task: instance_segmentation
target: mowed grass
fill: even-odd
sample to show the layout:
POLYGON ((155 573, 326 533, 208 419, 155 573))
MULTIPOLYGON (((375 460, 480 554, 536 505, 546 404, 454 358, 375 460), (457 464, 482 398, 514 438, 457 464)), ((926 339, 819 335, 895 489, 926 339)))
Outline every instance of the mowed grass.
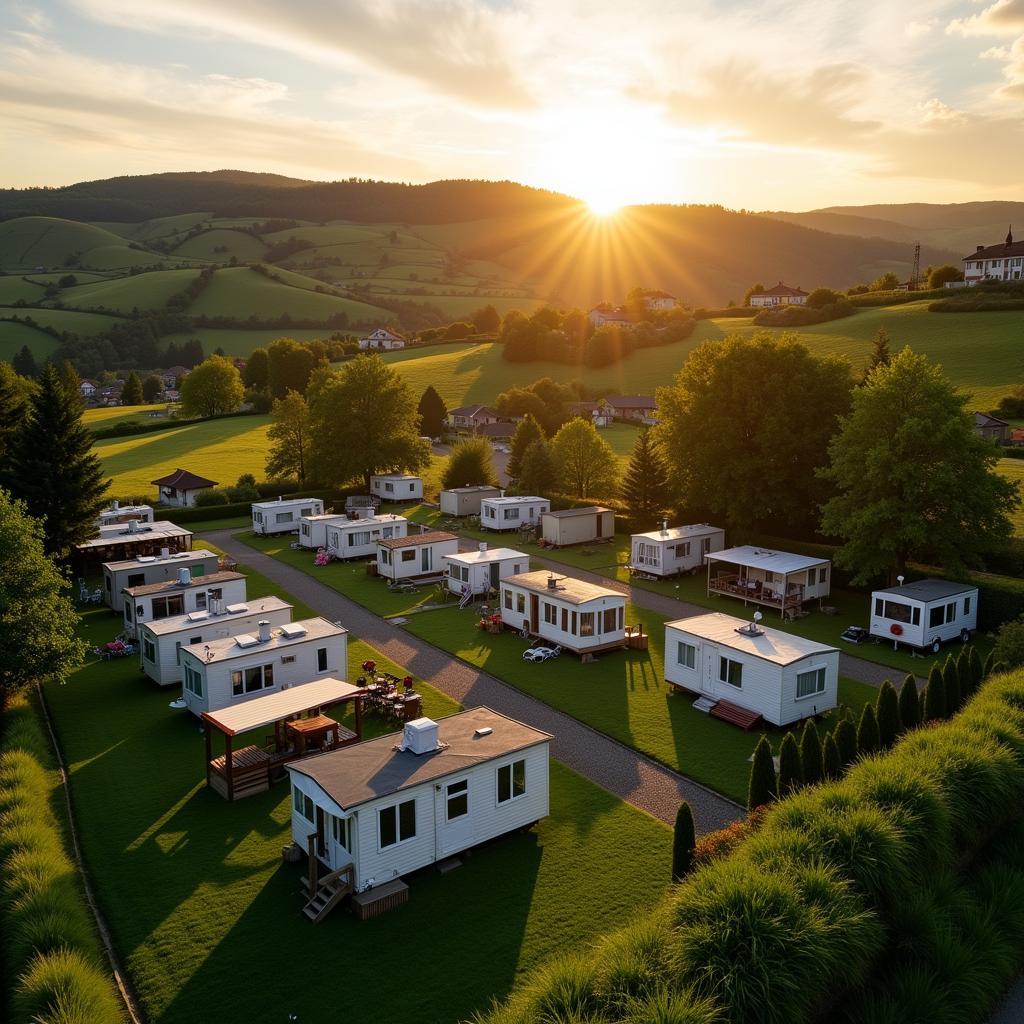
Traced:
POLYGON ((96 429, 110 427, 122 422, 137 420, 141 422, 151 422, 149 412, 165 412, 167 407, 165 403, 158 403, 135 406, 108 406, 89 408, 83 411, 83 421, 88 427, 96 429))
POLYGON ((62 290, 59 300, 69 306, 91 308, 101 307, 129 314, 135 309, 142 311, 151 311, 163 308, 171 297, 182 291, 198 277, 199 270, 178 269, 163 271, 154 271, 111 280, 84 284, 62 290))
POLYGON ((45 308, 36 308, 0 307, 0 316, 18 316, 22 318, 29 318, 39 324, 56 328, 56 330, 91 336, 107 330, 115 324, 123 321, 116 317, 99 313, 83 312, 45 308))
MULTIPOLYGON (((1024 499, 1024 459, 1003 458, 998 461, 998 471, 1001 476, 1017 484, 1022 497, 1024 499)), ((1017 537, 1024 537, 1024 504, 1021 504, 1012 516, 1017 537)))

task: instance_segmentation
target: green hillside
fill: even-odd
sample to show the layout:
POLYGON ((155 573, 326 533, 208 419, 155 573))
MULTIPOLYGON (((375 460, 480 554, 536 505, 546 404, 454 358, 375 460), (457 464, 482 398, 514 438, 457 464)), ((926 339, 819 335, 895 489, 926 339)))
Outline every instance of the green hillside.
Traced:
POLYGON ((119 319, 105 314, 33 307, 32 308, 0 307, 0 317, 15 316, 30 318, 36 322, 56 329, 89 336, 98 334, 110 328, 119 319))
POLYGON ((26 344, 38 363, 46 359, 57 347, 57 341, 50 335, 33 327, 22 324, 0 321, 0 359, 8 361, 26 344))
POLYGON ((165 345, 172 343, 178 344, 196 338, 201 341, 204 353, 211 354, 220 348, 228 355, 244 357, 249 355, 256 347, 266 347, 275 340, 285 336, 300 341, 319 339, 332 333, 324 328, 312 329, 288 327, 262 330, 195 328, 188 331, 166 335, 161 341, 165 345))
POLYGON ((177 269, 173 270, 149 272, 127 277, 80 285, 61 291, 60 300, 66 306, 93 308, 101 307, 127 313, 135 309, 142 311, 156 310, 164 307, 170 298, 185 288, 198 277, 199 271, 177 269))
POLYGON ((224 228, 215 228, 181 242, 173 250, 173 255, 182 257, 207 259, 214 261, 227 261, 233 256, 240 262, 257 261, 263 259, 267 247, 257 238, 247 232, 224 228))
POLYGON ((72 254, 81 254, 83 261, 88 263, 87 257, 93 250, 115 249, 128 251, 123 239, 113 233, 89 224, 49 217, 27 217, 0 223, 0 265, 6 269, 33 268, 40 266, 47 268, 64 267, 72 254))

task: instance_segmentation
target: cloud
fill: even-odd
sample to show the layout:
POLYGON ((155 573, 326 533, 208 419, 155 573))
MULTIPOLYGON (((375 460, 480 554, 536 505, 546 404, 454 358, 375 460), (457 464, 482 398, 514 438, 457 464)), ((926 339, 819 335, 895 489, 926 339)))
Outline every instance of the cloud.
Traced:
POLYGON ((946 28, 946 33, 970 37, 976 36, 1009 35, 1024 31, 1024 0, 996 0, 996 2, 976 15, 953 20, 946 28))

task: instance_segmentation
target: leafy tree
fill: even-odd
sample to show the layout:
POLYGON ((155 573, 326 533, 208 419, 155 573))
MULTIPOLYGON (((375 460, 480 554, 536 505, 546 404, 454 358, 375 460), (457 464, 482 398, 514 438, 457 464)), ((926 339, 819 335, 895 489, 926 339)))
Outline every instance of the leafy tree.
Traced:
POLYGON ((141 385, 143 401, 148 404, 156 403, 163 391, 164 385, 162 379, 151 373, 143 380, 141 385))
POLYGON ((360 355, 337 372, 325 366, 316 370, 309 383, 309 396, 311 442, 307 469, 311 477, 324 483, 339 487, 357 478, 369 491, 369 477, 374 473, 407 470, 416 473, 430 464, 431 450, 429 442, 421 440, 414 396, 405 380, 378 355, 360 355))
POLYGON ((635 441, 631 458, 622 482, 621 493, 634 521, 641 524, 651 524, 669 504, 668 474, 664 459, 654 442, 649 431, 644 429, 635 441))
POLYGON ((751 810, 774 801, 778 794, 778 785, 771 746, 766 736, 762 734, 754 750, 748 789, 747 809, 751 810))
POLYGON ((449 324, 444 333, 445 340, 460 340, 468 337, 472 334, 474 329, 472 324, 462 321, 458 321, 449 324))
POLYGON ((504 416, 522 416, 528 413, 533 415, 548 436, 553 435, 566 419, 565 404, 576 397, 572 389, 547 378, 541 378, 527 387, 512 387, 499 394, 495 402, 495 409, 504 416))
POLYGON ((890 340, 888 333, 884 327, 880 327, 876 333, 873 343, 873 347, 862 378, 862 384, 866 384, 872 372, 879 366, 889 366, 892 358, 889 346, 890 340))
POLYGON ((28 515, 24 504, 12 498, 8 492, 0 490, 0 590, 2 609, 0 616, 0 712, 12 696, 40 679, 65 675, 80 663, 85 653, 85 644, 75 635, 78 618, 68 592, 68 582, 46 554, 42 522, 28 515))
POLYGON ((946 715, 945 693, 941 669, 935 662, 929 672, 928 681, 923 694, 923 721, 929 722, 941 719, 946 715))
POLYGON ((823 772, 825 780, 835 780, 841 777, 843 770, 842 760, 833 733, 827 732, 822 745, 823 772))
POLYGON ((552 440, 551 448, 562 489, 578 498, 594 496, 604 497, 613 495, 617 487, 618 461, 613 449, 599 435, 594 423, 575 418, 561 427, 552 440))
POLYGON ((961 269, 949 264, 945 264, 931 269, 928 275, 927 282, 928 289, 936 289, 943 288, 948 283, 955 282, 963 280, 963 273, 961 269))
POLYGON ((796 792, 802 786, 803 778, 799 747, 792 732, 787 732, 782 741, 779 754, 778 789, 780 797, 784 797, 796 792))
POLYGON ((889 291, 894 290, 899 287, 900 283, 899 277, 895 273, 890 271, 882 274, 871 283, 869 291, 889 291))
POLYGON ((818 783, 824 779, 824 771, 822 747, 814 719, 810 718, 805 721, 800 743, 800 752, 803 780, 808 785, 818 783))
POLYGON ((28 513, 43 521, 46 551, 53 557, 64 558, 74 545, 95 535, 95 522, 103 506, 110 480, 104 480, 101 464, 93 449, 91 433, 82 422, 82 402, 78 396, 67 393, 56 369, 49 363, 43 370, 31 401, 27 418, 12 440, 0 479, 0 485, 24 502, 28 513))
POLYGON ((692 870, 696 845, 695 826, 693 814, 688 802, 683 801, 678 808, 674 826, 672 854, 672 882, 679 882, 692 870))
POLYGON ((259 347, 251 352, 247 359, 243 375, 243 382, 246 389, 265 390, 269 389, 269 362, 268 353, 265 348, 259 347))
POLYGON ((945 717, 952 717, 960 708, 962 702, 958 667, 952 653, 949 653, 943 666, 942 673, 942 678, 945 701, 945 717))
POLYGON ((310 411, 304 396, 290 389, 285 397, 274 401, 272 409, 273 421, 268 429, 267 436, 271 446, 266 463, 266 473, 270 479, 296 479, 302 488, 306 484, 310 442, 310 411))
POLYGON ((289 338, 280 338, 272 342, 267 351, 267 367, 268 385, 271 395, 275 398, 284 397, 288 390, 294 390, 301 394, 305 394, 313 371, 317 365, 317 358, 312 348, 289 338))
POLYGON ((422 435, 436 438, 443 434, 448 411, 444 401, 432 385, 428 385, 421 397, 417 409, 420 419, 420 428, 422 435))
POLYGON ((906 730, 914 728, 920 724, 921 718, 921 710, 919 694, 916 680, 912 674, 908 674, 903 683, 899 692, 899 711, 902 728, 906 730))
POLYGON ((494 485, 497 479, 493 463, 491 444, 484 437, 470 437, 453 445, 442 479, 442 487, 447 488, 488 484, 494 485))
POLYGON ((878 724, 874 706, 866 703, 863 708, 857 729, 857 747, 859 756, 866 756, 877 752, 880 748, 880 737, 878 724))
POLYGON ((185 416, 203 417, 214 416, 232 412, 238 408, 244 397, 244 389, 239 371, 228 358, 213 355, 190 372, 181 382, 180 391, 182 411, 185 416))
POLYGON ((901 724, 899 702, 899 698, 895 689, 889 680, 885 680, 880 689, 876 705, 876 714, 880 745, 880 749, 888 749, 897 739, 901 731, 901 724))
POLYGON ((142 383, 138 375, 135 371, 131 371, 125 383, 121 396, 121 403, 125 406, 134 406, 143 404, 143 394, 142 383))
POLYGON ((849 717, 844 717, 837 724, 833 732, 834 740, 841 759, 842 766, 845 768, 849 766, 857 759, 857 733, 855 725, 849 717))
POLYGON ((996 632, 996 638, 991 659, 995 662, 1003 662, 1010 668, 1014 668, 1020 665, 1024 665, 1024 615, 1017 619, 1008 621, 1000 625, 996 632))
POLYGON ((764 293, 765 289, 764 285, 761 283, 755 283, 752 287, 745 292, 742 304, 745 307, 749 307, 751 298, 752 296, 764 293))
POLYGON ((550 444, 546 439, 540 438, 527 448, 522 461, 522 468, 518 483, 519 493, 542 496, 551 493, 555 488, 558 477, 558 470, 552 455, 550 444))
POLYGON ((508 476, 514 480, 521 478, 523 460, 527 450, 532 443, 544 439, 544 434, 536 418, 528 412, 517 425, 511 441, 509 457, 507 462, 506 469, 508 476))
POLYGON ((24 377, 31 378, 37 377, 39 372, 36 361, 32 353, 26 343, 14 356, 12 362, 15 372, 24 377))
POLYGON ((828 486, 814 474, 825 462, 838 415, 848 410, 852 385, 848 365, 834 358, 817 358, 788 334, 778 338, 766 331, 748 339, 736 335, 723 342, 705 342, 692 352, 671 386, 657 389, 659 421, 653 432, 668 465, 672 493, 685 496, 688 504, 710 511, 741 531, 766 520, 805 525, 828 493, 828 486))
POLYGON ((845 540, 834 556, 837 565, 852 571, 855 583, 865 583, 883 572, 892 577, 904 571, 909 559, 936 560, 952 572, 962 571, 967 563, 977 561, 982 552, 1012 536, 1010 513, 1020 504, 1016 485, 997 474, 998 451, 993 444, 975 434, 972 417, 965 410, 966 400, 943 375, 942 370, 906 347, 887 365, 873 372, 866 385, 855 390, 851 414, 842 418, 839 432, 829 447, 829 464, 820 474, 839 490, 823 507, 821 532, 845 540))
POLYGON ((16 373, 10 363, 0 361, 0 465, 2 465, 13 437, 21 428, 29 412, 29 395, 32 387, 27 380, 16 373))
POLYGON ((495 307, 491 304, 487 304, 471 314, 471 319, 478 334, 496 334, 501 326, 501 318, 495 307))
POLYGON ((807 297, 805 301, 805 306, 812 309, 821 309, 845 300, 845 296, 827 287, 820 287, 813 290, 807 297))

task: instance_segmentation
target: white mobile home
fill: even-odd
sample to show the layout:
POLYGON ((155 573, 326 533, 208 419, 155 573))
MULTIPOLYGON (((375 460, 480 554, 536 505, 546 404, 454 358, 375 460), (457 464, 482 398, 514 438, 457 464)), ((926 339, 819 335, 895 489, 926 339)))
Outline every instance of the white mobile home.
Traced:
POLYGON ((301 547, 311 549, 325 547, 327 542, 327 527, 336 523, 346 523, 350 521, 348 516, 344 514, 325 513, 300 517, 298 542, 301 547))
POLYGON ((180 568, 174 578, 151 584, 125 588, 123 592, 123 614, 125 631, 133 637, 139 624, 198 611, 215 610, 222 606, 244 602, 246 598, 246 577, 235 571, 219 571, 194 577, 189 568, 180 568))
POLYGON ((358 519, 351 519, 329 524, 325 532, 325 548, 338 559, 364 558, 376 555, 378 541, 405 538, 408 533, 408 520, 403 516, 385 513, 358 519))
POLYGON ((403 502, 423 499, 423 483, 421 477, 408 474, 382 474, 370 476, 371 495, 376 497, 385 502, 403 502))
POLYGON ((481 706, 437 721, 422 718, 406 724, 404 732, 382 736, 287 765, 292 789, 292 836, 297 845, 314 856, 326 873, 352 867, 354 890, 361 892, 383 884, 509 832, 533 825, 549 814, 549 749, 551 736, 481 706))
POLYGON ((301 685, 318 678, 347 675, 347 629, 319 617, 273 627, 266 621, 259 622, 257 632, 182 647, 183 695, 189 710, 196 715, 242 702, 272 691, 301 685))
POLYGON ((665 623, 665 681, 678 688, 705 698, 713 715, 749 728, 760 718, 776 726, 784 726, 830 709, 837 704, 839 650, 783 631, 763 627, 723 613, 710 613, 665 623), (749 715, 736 714, 737 707, 749 715))
POLYGON ((114 611, 123 612, 125 590, 141 586, 181 579, 179 569, 189 569, 191 578, 200 577, 217 571, 219 567, 219 556, 208 549, 162 554, 158 556, 147 555, 103 564, 104 590, 104 600, 114 611))
POLYGON ((725 542, 725 533, 723 529, 705 524, 685 525, 668 529, 666 521, 660 530, 631 535, 631 555, 629 568, 634 571, 660 577, 664 577, 696 572, 703 567, 705 554, 722 550, 725 542))
POLYGON ((234 637, 239 634, 258 630, 261 621, 266 621, 271 627, 285 625, 291 621, 293 606, 273 595, 245 603, 218 605, 212 610, 194 611, 184 614, 140 624, 138 629, 140 668, 145 675, 162 687, 182 682, 181 648, 234 637))
POLYGON ((746 545, 708 553, 705 557, 708 567, 707 594, 728 595, 752 603, 779 609, 781 616, 798 612, 807 601, 824 599, 830 592, 830 560, 746 545))
POLYGON ((280 498, 270 501, 253 503, 251 507, 253 532, 259 535, 269 535, 294 532, 298 531, 300 518, 323 515, 324 505, 322 499, 305 497, 289 499, 280 498))
POLYGON ((541 529, 542 541, 551 546, 560 547, 609 539, 614 536, 614 513, 609 509, 595 506, 557 511, 546 511, 541 518, 541 529))
POLYGON ((109 508, 103 510, 98 517, 97 526, 100 527, 129 522, 133 520, 142 523, 152 523, 154 519, 153 507, 147 504, 129 505, 122 505, 116 498, 109 508))
POLYGON ((903 585, 873 592, 871 598, 870 635, 918 649, 928 649, 935 653, 939 651, 943 642, 959 639, 966 644, 977 628, 978 587, 936 579, 925 579, 903 585))
POLYGON ((500 580, 527 572, 529 568, 529 559, 526 554, 509 548, 489 549, 485 542, 480 544, 478 550, 447 555, 443 559, 447 566, 447 585, 450 592, 459 596, 485 594, 493 590, 497 592, 500 580))
POLYGON ((459 517, 481 514, 481 502, 485 499, 498 498, 501 494, 500 488, 488 485, 467 486, 441 490, 439 498, 439 510, 443 514, 459 517))
POLYGON ((570 577, 556 577, 545 569, 510 577, 501 581, 500 614, 504 625, 558 645, 579 654, 591 653, 624 647, 626 643, 624 618, 625 596, 618 592, 570 577))
POLYGON ((458 553, 458 538, 452 534, 440 530, 426 533, 385 540, 377 541, 377 574, 393 581, 432 577, 440 577, 445 570, 444 556, 458 553))
POLYGON ((171 522, 162 520, 149 523, 131 520, 124 523, 112 523, 99 527, 96 536, 75 546, 75 569, 84 575, 89 575, 99 572, 103 563, 124 560, 145 555, 160 555, 165 549, 171 553, 191 550, 193 537, 192 532, 171 522))
POLYGON ((533 526, 539 523, 541 516, 550 510, 550 500, 537 496, 503 496, 482 499, 480 505, 481 528, 488 530, 516 530, 523 526, 533 526))

